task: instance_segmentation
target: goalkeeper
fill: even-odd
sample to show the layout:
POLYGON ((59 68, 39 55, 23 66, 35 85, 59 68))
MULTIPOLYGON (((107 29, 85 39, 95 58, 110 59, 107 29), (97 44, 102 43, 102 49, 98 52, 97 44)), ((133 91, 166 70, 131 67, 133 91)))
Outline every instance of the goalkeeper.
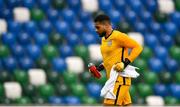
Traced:
MULTIPOLYGON (((134 40, 129 37, 124 33, 120 32, 116 30, 113 30, 110 19, 107 15, 102 14, 97 16, 96 16, 94 20, 96 31, 99 35, 99 37, 102 37, 101 43, 101 47, 100 47, 103 60, 103 63, 99 66, 97 68, 95 72, 94 71, 94 76, 100 77, 98 74, 101 70, 105 69, 106 71, 107 78, 109 79, 112 66, 114 65, 114 70, 116 70, 118 72, 122 72, 123 69, 129 64, 135 60, 137 56, 141 53, 142 49, 142 47, 134 40), (128 49, 131 49, 131 52, 129 53, 128 54, 128 49)), ((116 81, 115 84, 113 92, 116 96, 116 99, 110 99, 104 98, 104 105, 118 105, 122 106, 129 105, 132 103, 129 91, 131 84, 131 79, 130 77, 126 77, 118 76, 116 81)))

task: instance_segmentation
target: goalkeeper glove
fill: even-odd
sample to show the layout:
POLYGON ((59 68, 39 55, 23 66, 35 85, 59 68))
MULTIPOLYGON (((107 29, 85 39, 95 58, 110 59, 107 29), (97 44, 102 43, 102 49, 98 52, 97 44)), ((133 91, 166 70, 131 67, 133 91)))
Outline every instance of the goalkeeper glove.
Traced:
POLYGON ((127 65, 131 63, 129 59, 127 58, 125 58, 125 61, 121 62, 117 62, 115 65, 114 70, 118 71, 119 72, 123 71, 124 68, 128 66, 127 65))
POLYGON ((101 74, 100 71, 104 69, 104 68, 103 64, 100 64, 97 68, 93 63, 89 63, 88 66, 90 72, 93 76, 97 78, 101 78, 101 74))

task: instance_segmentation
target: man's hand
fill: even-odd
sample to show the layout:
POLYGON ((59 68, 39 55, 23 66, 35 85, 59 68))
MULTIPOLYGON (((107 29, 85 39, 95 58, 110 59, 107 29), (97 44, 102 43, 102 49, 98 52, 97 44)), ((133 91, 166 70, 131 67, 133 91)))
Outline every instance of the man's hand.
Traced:
POLYGON ((97 78, 101 78, 100 70, 99 72, 97 68, 93 63, 89 63, 88 66, 90 72, 93 76, 97 78))
POLYGON ((119 72, 122 72, 125 66, 123 62, 119 62, 115 64, 114 69, 115 70, 119 72))
POLYGON ((131 62, 128 58, 124 58, 126 59, 122 62, 117 62, 115 65, 114 70, 119 71, 117 72, 122 72, 124 68, 126 68, 128 64, 132 63, 131 62))

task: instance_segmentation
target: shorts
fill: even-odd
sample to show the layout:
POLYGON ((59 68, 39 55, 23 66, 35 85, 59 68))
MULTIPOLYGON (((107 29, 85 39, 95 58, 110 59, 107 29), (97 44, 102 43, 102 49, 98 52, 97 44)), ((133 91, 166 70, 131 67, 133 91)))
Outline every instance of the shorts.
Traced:
POLYGON ((116 81, 114 88, 114 91, 113 91, 116 96, 116 99, 106 99, 105 97, 104 101, 104 105, 120 105, 120 106, 124 105, 128 105, 132 103, 130 93, 129 94, 130 85, 122 85, 118 82, 116 81))

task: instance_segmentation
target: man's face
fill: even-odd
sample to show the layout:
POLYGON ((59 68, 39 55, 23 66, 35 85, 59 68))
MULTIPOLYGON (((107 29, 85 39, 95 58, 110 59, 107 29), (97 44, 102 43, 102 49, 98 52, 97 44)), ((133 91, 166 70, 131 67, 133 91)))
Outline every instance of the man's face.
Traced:
POLYGON ((95 25, 96 32, 99 34, 99 37, 102 37, 106 35, 106 28, 105 24, 99 23, 101 22, 96 22, 95 25))

